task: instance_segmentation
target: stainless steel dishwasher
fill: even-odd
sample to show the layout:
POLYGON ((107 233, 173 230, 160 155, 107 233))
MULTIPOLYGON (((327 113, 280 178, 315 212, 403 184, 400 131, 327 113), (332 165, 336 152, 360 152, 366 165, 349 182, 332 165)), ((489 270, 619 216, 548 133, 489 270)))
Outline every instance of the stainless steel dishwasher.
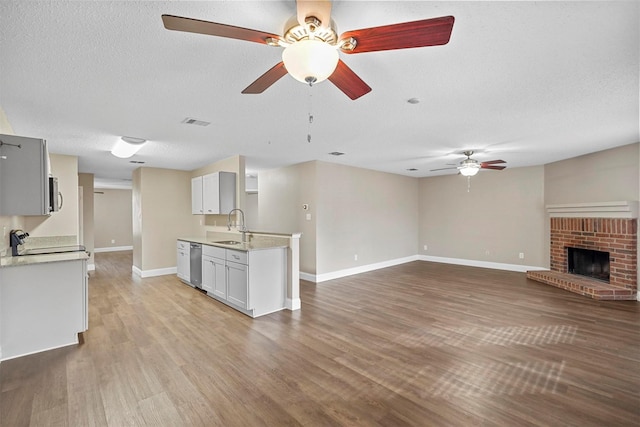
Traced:
POLYGON ((190 282, 193 286, 197 288, 202 289, 202 248, 201 244, 197 243, 190 243, 190 282))

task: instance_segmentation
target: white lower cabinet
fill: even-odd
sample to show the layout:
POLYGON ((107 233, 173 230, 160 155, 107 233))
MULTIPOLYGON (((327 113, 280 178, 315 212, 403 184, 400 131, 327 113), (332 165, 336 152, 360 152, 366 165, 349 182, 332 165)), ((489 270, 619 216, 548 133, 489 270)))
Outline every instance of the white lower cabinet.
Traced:
POLYGON ((177 277, 188 283, 190 282, 190 243, 185 241, 177 240, 177 277))
POLYGON ((227 300, 243 309, 247 309, 248 285, 248 270, 247 265, 227 261, 226 265, 227 271, 227 300))
POLYGON ((208 295, 250 316, 255 317, 284 309, 286 294, 286 253, 284 248, 276 248, 248 251, 242 251, 227 249, 215 246, 203 245, 203 289, 207 291, 208 295))
POLYGON ((38 352, 78 343, 78 333, 88 330, 88 280, 86 259, 76 259, 51 262, 44 262, 0 268, 0 335, 1 361, 38 352))
POLYGON ((202 288, 208 293, 212 293, 219 297, 226 298, 226 271, 225 260, 207 255, 202 256, 203 269, 202 288))

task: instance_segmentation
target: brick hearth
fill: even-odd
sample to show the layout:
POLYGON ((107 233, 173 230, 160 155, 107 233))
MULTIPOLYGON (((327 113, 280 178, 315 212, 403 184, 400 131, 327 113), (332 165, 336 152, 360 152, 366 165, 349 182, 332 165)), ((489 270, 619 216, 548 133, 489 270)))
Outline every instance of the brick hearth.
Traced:
POLYGON ((562 273, 554 271, 527 271, 527 277, 531 279, 598 300, 636 300, 636 291, 611 285, 597 280, 568 273, 562 273))
POLYGON ((599 300, 635 300, 637 291, 637 220, 626 218, 576 218, 555 217, 551 219, 550 271, 528 271, 526 277, 554 286, 599 300), (610 253, 610 283, 568 273, 567 268, 567 247, 596 250, 610 253))

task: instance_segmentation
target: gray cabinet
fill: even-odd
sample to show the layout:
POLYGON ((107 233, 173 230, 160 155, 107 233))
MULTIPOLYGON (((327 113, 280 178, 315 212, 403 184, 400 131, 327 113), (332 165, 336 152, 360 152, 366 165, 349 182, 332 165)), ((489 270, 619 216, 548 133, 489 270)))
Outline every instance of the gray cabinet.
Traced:
POLYGON ((192 192, 192 214, 227 214, 236 207, 236 173, 230 172, 216 172, 206 175, 192 178, 191 190, 192 192))
POLYGON ((46 140, 40 139, 1 134, 0 139, 1 143, 0 148, 0 215, 49 215, 49 161, 46 140))

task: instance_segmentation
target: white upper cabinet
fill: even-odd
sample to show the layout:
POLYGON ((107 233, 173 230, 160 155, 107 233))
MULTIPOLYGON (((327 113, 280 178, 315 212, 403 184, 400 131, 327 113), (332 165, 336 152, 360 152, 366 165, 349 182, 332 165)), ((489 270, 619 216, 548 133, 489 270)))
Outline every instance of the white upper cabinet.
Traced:
POLYGON ((220 214, 220 198, 219 183, 220 185, 219 173, 214 173, 203 176, 203 205, 205 214, 220 214))
POLYGON ((46 142, 42 139, 24 137, 2 134, 0 138, 0 195, 0 215, 49 215, 50 211, 49 206, 49 160, 46 142))
POLYGON ((203 201, 203 176, 192 178, 191 183, 192 210, 192 214, 204 214, 203 201))
POLYGON ((217 172, 199 177, 192 178, 192 214, 227 214, 236 207, 236 174, 232 172, 217 172))

